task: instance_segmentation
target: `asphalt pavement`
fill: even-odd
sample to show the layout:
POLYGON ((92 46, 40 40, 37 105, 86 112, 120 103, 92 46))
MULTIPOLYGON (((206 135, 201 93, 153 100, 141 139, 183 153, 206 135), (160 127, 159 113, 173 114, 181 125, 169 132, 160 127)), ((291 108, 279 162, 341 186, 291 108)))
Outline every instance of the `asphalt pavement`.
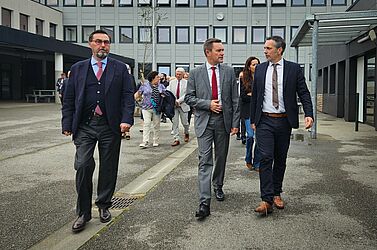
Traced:
POLYGON ((377 218, 375 206, 377 199, 377 132, 368 125, 360 124, 358 133, 354 131, 354 124, 323 114, 318 114, 317 139, 310 139, 309 132, 302 129, 294 130, 287 162, 287 167, 282 196, 286 203, 285 210, 276 210, 266 218, 253 212, 260 200, 258 173, 247 170, 244 163, 245 147, 232 136, 224 186, 226 198, 224 202, 212 201, 211 214, 205 221, 197 221, 194 215, 198 205, 196 138, 177 147, 171 147, 170 123, 162 124, 161 146, 156 148, 140 149, 141 136, 139 118, 131 133, 131 140, 122 142, 119 176, 116 193, 120 197, 137 197, 126 209, 112 209, 114 220, 107 224, 98 223, 96 218, 89 222, 86 231, 74 235, 68 230, 74 219, 75 194, 73 165, 74 147, 69 138, 60 134, 60 106, 55 104, 26 104, 0 103, 0 192, 3 198, 0 206, 2 217, 0 231, 0 249, 64 249, 102 249, 377 249, 377 218))

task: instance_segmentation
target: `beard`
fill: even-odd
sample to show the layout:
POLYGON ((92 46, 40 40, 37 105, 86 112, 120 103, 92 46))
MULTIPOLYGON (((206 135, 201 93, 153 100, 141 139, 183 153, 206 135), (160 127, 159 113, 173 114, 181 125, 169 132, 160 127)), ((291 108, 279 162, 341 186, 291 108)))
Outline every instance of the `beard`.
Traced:
POLYGON ((96 55, 98 58, 103 59, 107 57, 108 56, 108 52, 104 50, 101 50, 97 52, 96 55))

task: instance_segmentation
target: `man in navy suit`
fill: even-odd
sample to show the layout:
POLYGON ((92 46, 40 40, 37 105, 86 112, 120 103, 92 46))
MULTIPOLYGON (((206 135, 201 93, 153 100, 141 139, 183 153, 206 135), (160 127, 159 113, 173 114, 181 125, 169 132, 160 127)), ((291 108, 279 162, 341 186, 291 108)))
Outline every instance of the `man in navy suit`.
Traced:
POLYGON ((78 195, 76 210, 78 217, 71 228, 74 233, 84 230, 86 224, 91 218, 92 193, 93 189, 92 178, 95 166, 93 155, 96 146, 98 142, 99 160, 99 171, 96 204, 99 209, 99 216, 102 223, 110 222, 111 218, 109 210, 116 183, 120 150, 121 134, 128 130, 133 125, 134 99, 134 87, 127 69, 126 64, 108 57, 110 49, 110 37, 105 31, 96 30, 89 37, 89 45, 92 51, 92 58, 77 63, 72 66, 69 80, 65 90, 62 112, 62 133, 67 136, 72 135, 76 150, 74 166, 76 173, 76 188, 78 195))
POLYGON ((254 211, 263 214, 267 214, 272 212, 272 205, 279 209, 283 209, 285 204, 281 198, 283 180, 286 167, 286 160, 289 147, 292 128, 298 128, 299 124, 298 113, 297 96, 300 98, 305 114, 304 120, 306 129, 311 128, 313 121, 313 110, 310 93, 307 87, 303 73, 299 64, 284 60, 282 56, 286 46, 285 40, 278 36, 273 36, 266 39, 264 46, 264 51, 267 61, 257 66, 254 77, 255 82, 251 104, 251 123, 254 130, 256 130, 256 137, 261 156, 260 173, 260 185, 262 202, 254 211))

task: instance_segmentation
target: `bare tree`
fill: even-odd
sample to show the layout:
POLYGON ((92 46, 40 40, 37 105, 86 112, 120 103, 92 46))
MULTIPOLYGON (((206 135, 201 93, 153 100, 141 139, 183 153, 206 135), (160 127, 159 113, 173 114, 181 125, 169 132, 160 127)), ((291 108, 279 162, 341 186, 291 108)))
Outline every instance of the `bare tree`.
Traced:
POLYGON ((139 71, 143 83, 145 79, 145 66, 147 61, 151 59, 154 55, 152 55, 152 44, 153 38, 156 34, 155 35, 156 26, 160 24, 162 20, 167 19, 167 13, 160 11, 159 7, 147 6, 143 6, 138 9, 140 19, 139 20, 140 26, 146 28, 150 28, 149 31, 143 34, 147 37, 143 37, 142 43, 144 44, 143 52, 143 56, 142 67, 139 71), (153 23, 153 13, 155 19, 153 23), (152 26, 154 22, 154 27, 152 26))

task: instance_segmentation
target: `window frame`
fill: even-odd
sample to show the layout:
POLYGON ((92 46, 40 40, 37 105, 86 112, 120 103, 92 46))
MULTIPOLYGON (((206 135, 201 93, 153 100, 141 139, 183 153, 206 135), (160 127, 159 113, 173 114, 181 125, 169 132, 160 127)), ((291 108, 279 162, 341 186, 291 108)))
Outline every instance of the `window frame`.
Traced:
POLYGON ((169 76, 171 76, 172 70, 172 65, 168 63, 158 63, 157 66, 157 71, 160 73, 164 73, 168 75, 169 76), (161 67, 168 67, 169 69, 169 74, 165 73, 167 72, 160 71, 159 67, 160 68, 161 67))
POLYGON ((216 1, 220 1, 218 0, 213 0, 213 7, 216 7, 214 8, 219 7, 227 7, 228 5, 228 1, 230 0, 224 0, 226 1, 225 4, 216 4, 216 1))
POLYGON ((286 6, 287 2, 287 0, 271 0, 271 6, 286 6), (278 1, 280 2, 277 2, 274 3, 274 1, 278 1), (285 2, 282 2, 279 1, 284 1, 285 2))
POLYGON ((115 26, 101 25, 100 28, 100 30, 103 30, 108 33, 108 34, 110 38, 111 43, 113 43, 115 40, 115 26), (109 34, 106 29, 107 29, 111 30, 112 28, 113 35, 109 34))
POLYGON ((1 8, 1 25, 8 27, 13 27, 12 26, 12 19, 13 19, 12 15, 13 11, 9 9, 5 8, 1 8), (6 14, 9 14, 9 26, 8 25, 4 25, 4 12, 9 12, 6 14))
POLYGON ((249 5, 247 3, 249 2, 246 0, 242 0, 246 3, 243 5, 235 5, 235 1, 237 0, 232 0, 232 7, 246 7, 249 5))
POLYGON ((35 34, 43 36, 44 34, 44 23, 45 21, 41 19, 37 18, 35 18, 35 34), (39 23, 41 27, 41 33, 37 32, 37 30, 38 24, 36 23, 39 23))
POLYGON ((91 4, 84 4, 84 1, 86 0, 81 0, 81 6, 84 7, 95 7, 96 5, 96 0, 92 1, 95 3, 91 4))
POLYGON ((331 0, 331 6, 346 6, 347 4, 347 0, 343 0, 343 3, 339 4, 334 4, 334 1, 336 0, 331 0))
POLYGON ((139 44, 150 43, 152 42, 152 38, 151 35, 152 31, 152 27, 150 26, 138 26, 138 42, 139 44), (149 31, 149 41, 142 41, 140 40, 141 36, 140 33, 142 29, 148 29, 149 31))
POLYGON ((263 7, 267 6, 267 0, 251 0, 252 2, 252 6, 259 7, 263 7), (260 2, 257 1, 264 1, 264 3, 260 2), (255 2, 256 1, 258 2, 255 2))
POLYGON ((110 0, 113 2, 111 3, 102 3, 102 1, 107 1, 105 0, 100 0, 100 6, 103 7, 114 7, 115 3, 114 4, 115 0, 110 0))
POLYGON ((175 43, 178 44, 190 44, 190 26, 176 26, 175 29, 175 43), (178 42, 178 29, 187 29, 188 33, 187 42, 178 42))
POLYGON ((178 7, 190 7, 190 0, 184 0, 188 3, 176 3, 180 0, 175 0, 175 5, 176 9, 178 7))
POLYGON ((63 0, 63 7, 77 7, 77 0, 72 0, 76 3, 72 4, 69 4, 65 3, 69 0, 63 0))
POLYGON ((94 28, 93 31, 97 30, 96 29, 96 26, 94 25, 82 25, 81 28, 81 39, 82 43, 87 43, 89 42, 88 38, 89 40, 89 36, 85 38, 84 35, 85 35, 84 32, 84 28, 94 28))
POLYGON ((247 44, 247 26, 232 26, 232 44, 247 44), (235 29, 242 29, 245 31, 244 40, 246 41, 242 42, 237 42, 233 39, 235 38, 234 33, 235 29))
POLYGON ((209 0, 204 0, 208 3, 205 5, 197 5, 197 1, 200 1, 198 0, 193 0, 194 2, 194 7, 197 8, 205 8, 209 7, 209 0))
POLYGON ((283 32, 284 36, 282 38, 286 41, 287 41, 286 32, 286 27, 284 26, 271 26, 271 36, 277 35, 272 33, 272 32, 274 28, 277 29, 283 29, 283 32))
POLYGON ((59 6, 59 0, 53 0, 57 3, 55 4, 51 4, 47 3, 51 0, 46 0, 46 6, 56 6, 54 7, 59 6))
POLYGON ((171 44, 171 26, 157 26, 156 29, 157 27, 156 32, 157 44, 171 44), (163 29, 167 30, 166 29, 169 31, 168 42, 163 41, 162 43, 159 39, 159 31, 163 29))
POLYGON ((30 16, 26 15, 27 14, 20 13, 19 16, 20 19, 19 24, 20 25, 19 29, 22 31, 30 32, 29 31, 29 22, 30 16), (22 29, 21 26, 22 21, 21 18, 24 17, 26 18, 26 30, 22 29))
POLYGON ((293 35, 297 32, 294 32, 293 34, 293 29, 298 29, 296 31, 299 29, 299 26, 290 26, 290 39, 291 41, 293 39, 293 35))
POLYGON ((302 0, 303 2, 303 4, 295 4, 294 1, 296 0, 291 0, 291 7, 305 7, 306 5, 306 1, 308 0, 302 0))
POLYGON ((311 6, 317 7, 320 6, 326 6, 327 4, 327 0, 323 0, 324 3, 322 4, 315 4, 312 2, 316 0, 311 0, 311 6))
POLYGON ((50 22, 49 25, 49 37, 52 38, 56 39, 57 29, 57 24, 53 23, 50 22), (51 36, 51 28, 54 28, 54 36, 51 36))
POLYGON ((228 42, 228 26, 213 26, 213 37, 216 37, 216 38, 220 39, 218 36, 217 38, 215 34, 215 30, 225 29, 225 39, 227 40, 223 41, 221 38, 222 42, 223 44, 227 44, 228 42))
POLYGON ((159 0, 153 0, 156 1, 156 6, 158 7, 162 6, 160 7, 170 7, 171 5, 171 0, 168 0, 168 3, 158 3, 159 0))
POLYGON ((130 0, 130 4, 124 4, 120 2, 123 0, 118 0, 118 6, 121 7, 133 7, 133 4, 134 0, 130 0))
POLYGON ((194 26, 194 44, 203 44, 205 40, 207 40, 209 36, 209 27, 207 26, 194 26), (197 30, 199 30, 200 29, 206 29, 207 33, 206 35, 206 39, 203 41, 197 41, 197 30))
POLYGON ((266 26, 252 26, 251 29, 251 43, 254 44, 264 44, 266 39, 267 34, 266 33, 266 26), (257 29, 263 29, 264 31, 264 36, 263 41, 257 42, 254 41, 254 30, 256 30, 257 29))
POLYGON ((73 25, 66 25, 63 27, 64 35, 63 33, 64 39, 64 41, 71 42, 77 42, 77 36, 78 38, 77 30, 78 32, 77 26, 73 25), (74 28, 76 32, 75 33, 75 39, 73 40, 67 40, 66 31, 67 28, 74 28))
POLYGON ((133 28, 135 27, 131 26, 119 26, 119 43, 122 44, 130 44, 134 43, 134 30, 133 28), (121 41, 122 34, 121 29, 124 28, 130 28, 131 30, 131 40, 133 41, 129 42, 121 41))

